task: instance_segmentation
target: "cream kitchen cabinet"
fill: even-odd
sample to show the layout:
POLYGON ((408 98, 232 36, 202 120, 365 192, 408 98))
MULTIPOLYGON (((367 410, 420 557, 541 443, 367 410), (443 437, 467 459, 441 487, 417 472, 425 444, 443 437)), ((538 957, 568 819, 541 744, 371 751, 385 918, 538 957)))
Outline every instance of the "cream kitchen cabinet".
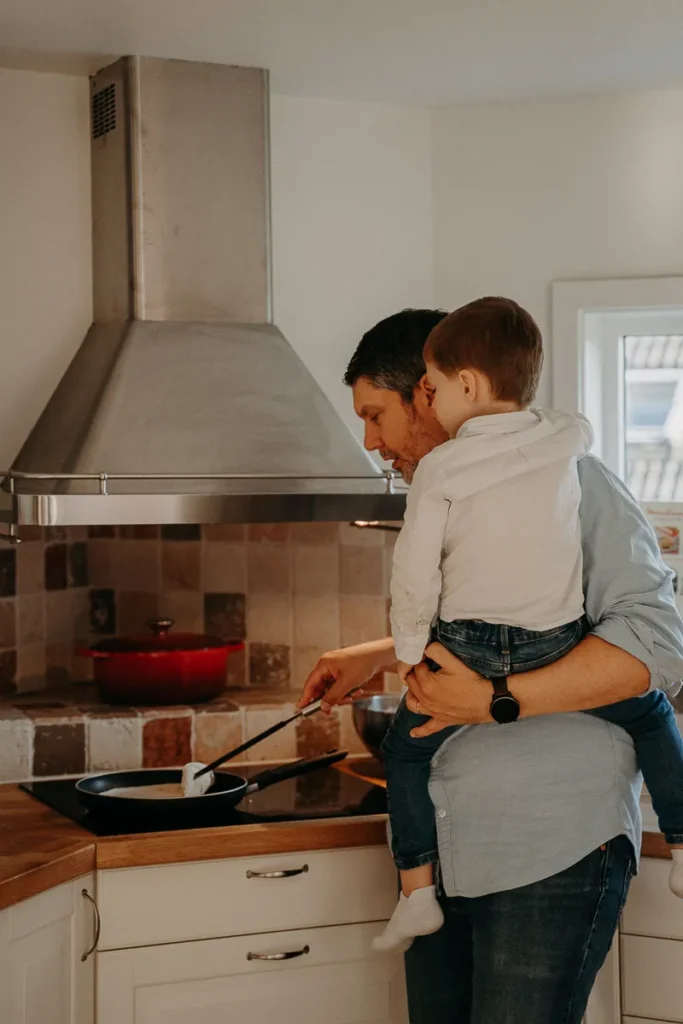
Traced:
POLYGON ((82 893, 93 895, 93 876, 84 876, 15 905, 0 912, 0 1018, 3 1024, 94 1024, 94 956, 82 957, 94 945, 95 919, 92 904, 82 893))

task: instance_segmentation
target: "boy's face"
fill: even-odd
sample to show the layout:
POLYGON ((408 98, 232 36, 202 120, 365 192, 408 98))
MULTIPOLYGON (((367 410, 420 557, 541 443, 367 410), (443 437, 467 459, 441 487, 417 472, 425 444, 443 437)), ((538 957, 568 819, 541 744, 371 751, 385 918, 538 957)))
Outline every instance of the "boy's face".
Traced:
POLYGON ((421 458, 447 439, 434 413, 431 390, 424 378, 415 388, 413 402, 405 402, 397 392, 377 387, 366 378, 360 377, 353 386, 354 409, 365 425, 364 445, 368 451, 378 451, 383 459, 392 463, 392 468, 401 473, 409 484, 421 458))

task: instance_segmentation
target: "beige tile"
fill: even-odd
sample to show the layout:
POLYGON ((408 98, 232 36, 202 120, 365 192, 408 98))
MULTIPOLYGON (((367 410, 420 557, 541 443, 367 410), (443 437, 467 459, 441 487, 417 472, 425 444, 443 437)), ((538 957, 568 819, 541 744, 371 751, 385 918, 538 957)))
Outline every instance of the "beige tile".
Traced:
POLYGON ((384 531, 364 528, 366 529, 354 527, 347 523, 339 523, 338 528, 339 542, 343 545, 370 547, 384 547, 384 531))
MULTIPOLYGON (((293 725, 285 728, 249 750, 249 759, 253 761, 294 759, 296 755, 296 733, 293 725)), ((245 738, 251 738, 266 729, 294 713, 294 705, 283 705, 279 708, 269 711, 247 710, 245 714, 245 738)))
POLYGON ((209 763, 231 749, 241 744, 243 740, 243 715, 241 711, 228 712, 196 713, 194 720, 194 759, 205 763, 209 763))
POLYGON ((201 546, 199 542, 167 542, 162 545, 162 590, 182 590, 201 591, 201 546))
POLYGON ((321 647, 327 650, 337 648, 340 642, 340 603, 336 594, 323 597, 295 597, 294 602, 294 647, 321 647))
POLYGON ((16 622, 17 642, 18 646, 45 643, 45 594, 40 594, 23 595, 16 599, 16 622))
POLYGON ((288 541, 290 536, 290 523, 275 523, 273 524, 249 524, 247 534, 250 541, 272 543, 284 543, 288 541))
POLYGON ((292 645, 292 606, 291 599, 286 595, 251 593, 247 601, 247 636, 251 642, 260 642, 270 644, 281 644, 292 645))
POLYGON ((45 599, 45 638, 47 644, 65 643, 72 640, 74 636, 73 597, 74 591, 67 591, 46 592, 45 599))
POLYGON ((238 542, 245 539, 247 527, 242 524, 224 524, 207 524, 202 527, 202 532, 203 538, 207 541, 232 542, 238 542))
POLYGON ((45 545, 41 543, 29 543, 20 545, 16 554, 17 588, 17 595, 41 593, 45 588, 45 545))
POLYGON ((289 594, 291 590, 291 549, 289 545, 282 544, 250 543, 248 547, 248 564, 247 587, 248 593, 268 593, 289 594))
POLYGON ((345 594, 374 595, 384 595, 384 572, 383 563, 384 549, 372 547, 356 547, 344 545, 340 549, 340 593, 345 594))
POLYGON ((328 544, 336 544, 338 539, 338 524, 333 522, 318 522, 306 523, 294 523, 290 524, 290 536, 292 541, 299 544, 321 545, 328 544))
POLYGON ((297 544, 293 549, 293 591, 295 595, 316 596, 335 594, 339 592, 339 549, 338 545, 305 545, 297 544))
POLYGON ((159 616, 172 619, 174 623, 174 631, 204 632, 203 596, 199 592, 185 591, 170 591, 161 594, 159 598, 159 616))
POLYGON ((86 723, 87 763, 87 771, 111 771, 140 768, 142 761, 142 719, 135 717, 89 718, 86 723))
POLYGON ((160 544, 155 541, 136 541, 118 542, 116 549, 116 574, 117 584, 121 589, 141 591, 153 591, 159 589, 160 577, 160 544))
POLYGON ((90 613, 91 609, 89 591, 83 588, 72 591, 71 598, 71 611, 73 635, 78 639, 86 637, 89 633, 90 629, 90 613))
POLYGON ((248 652, 245 644, 245 649, 228 654, 227 675, 227 687, 231 689, 239 689, 244 688, 247 684, 247 672, 246 668, 247 664, 248 652))
POLYGON ((46 647, 46 684, 48 688, 55 689, 67 683, 72 675, 74 663, 74 655, 73 644, 52 644, 46 647))
POLYGON ((341 595, 340 603, 341 642, 343 646, 351 645, 381 638, 387 635, 386 626, 386 602, 384 597, 353 596, 341 595))
POLYGON ((33 724, 27 717, 5 720, 0 720, 0 783, 7 783, 24 781, 30 777, 31 771, 33 724))
POLYGON ((0 601, 0 648, 14 648, 16 641, 16 606, 15 599, 6 599, 0 601))
POLYGON ((247 584, 247 546, 243 543, 229 543, 217 541, 205 541, 202 547, 202 577, 200 589, 204 592, 229 593, 245 593, 247 584))
POLYGON ((118 581, 117 572, 118 561, 117 556, 121 546, 115 539, 91 539, 88 546, 88 569, 90 586, 97 588, 112 588, 116 586, 118 581))
POLYGON ((300 692, 308 676, 315 666, 320 658, 328 649, 319 645, 298 646, 293 649, 292 654, 292 684, 295 689, 300 692))
POLYGON ((20 647, 17 651, 17 689, 20 694, 42 689, 46 686, 45 674, 46 670, 46 646, 42 643, 20 647))

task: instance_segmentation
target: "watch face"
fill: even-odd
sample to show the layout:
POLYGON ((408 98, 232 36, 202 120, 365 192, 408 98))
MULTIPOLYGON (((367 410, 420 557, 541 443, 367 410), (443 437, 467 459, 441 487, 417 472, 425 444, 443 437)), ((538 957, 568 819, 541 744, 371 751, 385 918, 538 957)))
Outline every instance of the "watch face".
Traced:
POLYGON ((510 693, 494 697, 491 704, 491 714, 493 719, 500 724, 506 724, 514 722, 518 719, 520 711, 519 703, 510 693))

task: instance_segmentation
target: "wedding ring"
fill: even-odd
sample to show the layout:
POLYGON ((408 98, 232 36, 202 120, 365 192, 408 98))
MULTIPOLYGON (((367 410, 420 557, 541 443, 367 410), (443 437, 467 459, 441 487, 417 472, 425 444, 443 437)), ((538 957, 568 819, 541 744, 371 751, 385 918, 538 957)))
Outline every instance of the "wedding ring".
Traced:
POLYGON ((418 700, 416 703, 416 712, 418 715, 421 714, 420 707, 420 703, 418 700))

